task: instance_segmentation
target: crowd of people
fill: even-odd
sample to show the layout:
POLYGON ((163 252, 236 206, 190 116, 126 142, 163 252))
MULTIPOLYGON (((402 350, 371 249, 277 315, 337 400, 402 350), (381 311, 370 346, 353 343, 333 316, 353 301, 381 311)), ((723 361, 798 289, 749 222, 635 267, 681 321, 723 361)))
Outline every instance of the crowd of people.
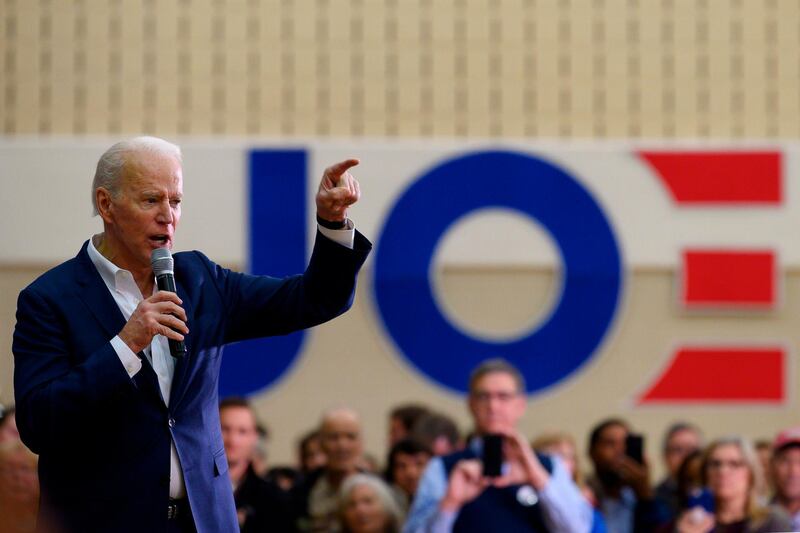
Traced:
MULTIPOLYGON (((246 398, 225 398, 219 408, 228 474, 233 488, 238 520, 242 533, 275 532, 421 533, 518 531, 639 533, 750 532, 800 531, 800 428, 785 429, 759 451, 743 436, 730 436, 706 442, 701 429, 689 422, 677 422, 665 430, 661 455, 667 476, 655 483, 635 431, 623 418, 611 418, 598 422, 588 435, 586 452, 591 464, 581 465, 582 450, 573 436, 560 432, 531 435, 521 432, 518 424, 526 408, 525 380, 513 366, 500 359, 485 362, 472 372, 467 402, 474 426, 464 438, 455 421, 427 406, 412 404, 396 406, 387 416, 388 449, 382 462, 364 453, 362 421, 355 409, 339 407, 323 412, 319 424, 298 440, 296 465, 271 465, 268 453, 269 434, 246 398), (500 441, 500 461, 495 472, 490 470, 492 441, 500 441)), ((34 531, 38 493, 35 456, 20 442, 12 408, 3 410, 0 423, 0 532, 34 531)))

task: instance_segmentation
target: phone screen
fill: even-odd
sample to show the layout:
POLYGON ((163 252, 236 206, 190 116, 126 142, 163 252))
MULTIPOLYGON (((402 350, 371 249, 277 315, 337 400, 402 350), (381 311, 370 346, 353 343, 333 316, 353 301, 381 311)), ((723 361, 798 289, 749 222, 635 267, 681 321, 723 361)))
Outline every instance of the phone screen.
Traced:
POLYGON ((629 434, 626 438, 626 447, 625 454, 638 463, 643 464, 643 459, 644 437, 639 434, 629 434))
POLYGON ((498 434, 488 435, 483 437, 483 453, 482 457, 483 469, 483 475, 487 477, 499 477, 501 474, 501 470, 503 459, 503 436, 498 434))

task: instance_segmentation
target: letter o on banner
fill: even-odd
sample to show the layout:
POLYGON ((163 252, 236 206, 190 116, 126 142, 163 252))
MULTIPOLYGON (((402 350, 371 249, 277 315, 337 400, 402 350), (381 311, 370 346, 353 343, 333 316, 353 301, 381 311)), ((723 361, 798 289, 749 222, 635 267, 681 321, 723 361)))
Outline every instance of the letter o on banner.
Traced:
POLYGON ((526 378, 528 394, 539 391, 564 379, 592 357, 613 322, 620 298, 622 283, 620 251, 610 224, 599 205, 581 184, 560 168, 539 158, 514 152, 493 151, 475 153, 450 160, 434 168, 415 181, 402 195, 387 218, 376 252, 375 267, 375 294, 380 314, 387 330, 401 352, 415 368, 434 381, 454 391, 467 392, 469 375, 478 364, 487 358, 502 357, 518 367, 526 378), (548 231, 557 244, 562 260, 562 291, 551 314, 524 336, 506 341, 480 340, 462 331, 449 322, 437 304, 431 283, 432 263, 437 245, 449 227, 461 217, 475 210, 491 207, 511 209, 534 219, 548 231))

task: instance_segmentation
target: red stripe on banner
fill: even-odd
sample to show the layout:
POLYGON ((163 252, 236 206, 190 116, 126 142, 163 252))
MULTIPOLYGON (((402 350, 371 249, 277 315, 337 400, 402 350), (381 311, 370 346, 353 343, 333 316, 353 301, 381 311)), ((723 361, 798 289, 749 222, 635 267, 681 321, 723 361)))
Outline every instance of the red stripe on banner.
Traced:
POLYGON ((772 251, 685 250, 683 254, 683 280, 682 303, 686 308, 712 307, 741 309, 749 307, 761 309, 774 307, 776 302, 776 254, 772 251))
POLYGON ((782 199, 781 174, 781 154, 777 152, 705 152, 651 152, 645 151, 638 154, 651 165, 671 193, 674 200, 681 204, 704 203, 755 203, 778 204, 782 199))
POLYGON ((784 349, 777 347, 761 348, 713 347, 685 347, 678 350, 666 370, 639 399, 640 404, 682 402, 781 403, 784 399, 784 380, 785 360, 784 349))

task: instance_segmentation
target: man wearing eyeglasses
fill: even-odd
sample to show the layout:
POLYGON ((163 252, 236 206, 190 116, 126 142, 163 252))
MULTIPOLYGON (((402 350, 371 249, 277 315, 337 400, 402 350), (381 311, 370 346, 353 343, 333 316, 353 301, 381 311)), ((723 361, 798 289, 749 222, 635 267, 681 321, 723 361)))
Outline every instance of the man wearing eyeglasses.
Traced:
POLYGON ((583 532, 591 530, 592 510, 558 458, 536 455, 516 427, 526 409, 524 379, 517 369, 504 360, 494 359, 482 363, 471 375, 468 405, 475 427, 475 436, 464 450, 431 460, 426 468, 404 529, 404 533, 463 533, 493 531, 514 532, 583 532), (503 455, 499 476, 485 476, 482 462, 484 444, 494 435, 501 435, 503 455))

